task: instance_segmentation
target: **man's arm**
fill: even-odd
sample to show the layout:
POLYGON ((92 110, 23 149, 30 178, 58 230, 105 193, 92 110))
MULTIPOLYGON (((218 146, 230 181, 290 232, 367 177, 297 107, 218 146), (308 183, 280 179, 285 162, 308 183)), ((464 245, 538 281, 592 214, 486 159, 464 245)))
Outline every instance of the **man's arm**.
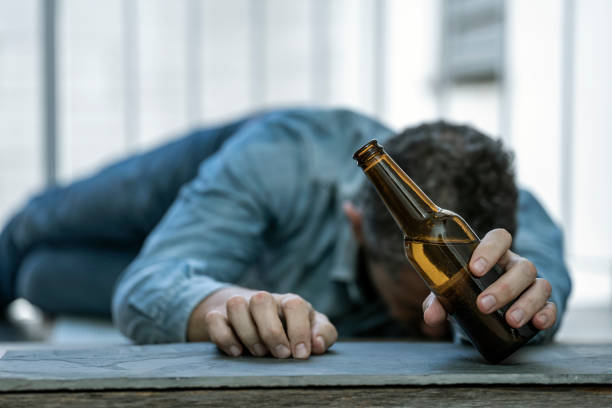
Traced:
POLYGON ((535 197, 529 192, 525 190, 520 190, 519 199, 518 227, 513 243, 514 251, 533 262, 540 278, 546 279, 550 284, 552 289, 550 299, 557 307, 557 317, 552 327, 545 331, 541 332, 531 340, 531 343, 551 341, 560 326, 572 285, 569 273, 565 260, 562 231, 553 221, 535 197))
MULTIPOLYGON (((268 118, 247 125, 216 155, 203 164, 197 178, 187 185, 162 221, 147 240, 139 256, 118 282, 113 301, 113 316, 123 333, 140 343, 212 339, 225 351, 232 355, 232 345, 242 348, 235 337, 228 342, 228 334, 233 331, 242 340, 252 328, 249 324, 254 323, 265 347, 276 357, 288 357, 283 353, 276 353, 277 345, 291 346, 293 356, 302 357, 297 348, 303 341, 305 326, 309 333, 306 346, 309 355, 312 342, 321 335, 326 340, 325 349, 335 341, 335 330, 328 321, 320 324, 316 313, 312 312, 312 319, 304 319, 304 311, 312 309, 307 302, 295 295, 282 297, 263 292, 258 294, 233 286, 258 259, 264 248, 264 241, 278 224, 290 229, 299 217, 299 207, 307 204, 301 201, 309 184, 300 182, 306 168, 298 135, 287 132, 268 118), (247 316, 254 321, 245 321, 243 313, 233 313, 233 308, 250 305, 268 315, 272 309, 277 313, 259 320, 260 313, 254 311, 247 316), (297 331, 286 307, 290 308, 300 303, 297 319, 305 320, 297 331), (281 317, 287 320, 287 333, 282 332, 281 317)), ((243 344, 253 352, 256 348, 254 344, 243 344)))

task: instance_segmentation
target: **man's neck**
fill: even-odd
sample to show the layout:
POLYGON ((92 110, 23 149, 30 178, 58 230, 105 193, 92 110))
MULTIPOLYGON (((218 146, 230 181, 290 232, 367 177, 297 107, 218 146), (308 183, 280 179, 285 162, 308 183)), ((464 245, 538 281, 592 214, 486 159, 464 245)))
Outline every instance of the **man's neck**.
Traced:
POLYGON ((365 301, 373 301, 379 299, 379 295, 375 288, 373 283, 370 277, 370 273, 366 257, 364 248, 360 245, 357 252, 357 257, 356 266, 357 270, 356 277, 357 286, 358 286, 363 296, 365 301))

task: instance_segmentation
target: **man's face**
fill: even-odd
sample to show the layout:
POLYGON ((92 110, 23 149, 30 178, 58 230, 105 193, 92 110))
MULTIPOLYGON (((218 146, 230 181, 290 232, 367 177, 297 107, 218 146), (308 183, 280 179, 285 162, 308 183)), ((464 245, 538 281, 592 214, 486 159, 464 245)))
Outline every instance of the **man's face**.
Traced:
POLYGON ((357 240, 365 251, 365 261, 370 279, 379 294, 387 306, 392 317, 402 324, 418 330, 429 337, 437 338, 445 336, 448 332, 448 326, 432 328, 423 323, 422 303, 429 293, 428 289, 421 278, 407 262, 397 270, 390 270, 381 262, 376 262, 372 257, 368 255, 378 250, 369 245, 364 238, 362 227, 362 213, 350 202, 343 202, 343 209, 351 225, 357 240))
POLYGON ((420 316, 422 312, 422 301, 428 295, 429 291, 417 273, 408 264, 401 270, 388 271, 386 266, 368 257, 368 267, 370 278, 378 292, 387 305, 393 317, 398 320, 407 323, 415 318, 420 316))
POLYGON ((423 314, 422 303, 430 292, 424 283, 422 279, 408 263, 400 270, 392 271, 388 271, 383 264, 375 261, 367 256, 368 269, 371 280, 387 306, 392 317, 402 324, 407 325, 418 330, 426 336, 436 338, 445 336, 448 332, 447 326, 433 328, 425 325, 423 321, 423 314))

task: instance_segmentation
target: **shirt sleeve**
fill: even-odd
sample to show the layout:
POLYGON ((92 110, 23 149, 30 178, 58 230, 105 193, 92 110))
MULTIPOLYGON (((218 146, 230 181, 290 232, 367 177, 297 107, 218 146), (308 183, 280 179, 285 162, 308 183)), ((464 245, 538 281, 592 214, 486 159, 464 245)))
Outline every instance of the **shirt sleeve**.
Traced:
POLYGON ((551 300, 557 305, 557 318, 554 325, 550 329, 540 332, 531 340, 530 344, 547 342, 551 341, 561 324, 571 290, 571 281, 568 269, 565 261, 562 230, 553 221, 539 202, 531 193, 521 189, 519 196, 518 229, 513 242, 513 250, 520 255, 530 260, 537 268, 538 276, 547 280, 552 286, 551 300))
POLYGON ((192 310, 205 298, 215 291, 240 280, 247 268, 255 263, 262 251, 266 235, 278 223, 290 226, 300 205, 298 198, 304 185, 298 181, 307 169, 299 136, 276 124, 272 116, 247 125, 225 144, 222 150, 202 164, 197 177, 183 188, 168 212, 146 241, 138 257, 125 271, 116 286, 112 306, 114 320, 123 333, 138 343, 180 342, 186 340, 187 323, 192 310))

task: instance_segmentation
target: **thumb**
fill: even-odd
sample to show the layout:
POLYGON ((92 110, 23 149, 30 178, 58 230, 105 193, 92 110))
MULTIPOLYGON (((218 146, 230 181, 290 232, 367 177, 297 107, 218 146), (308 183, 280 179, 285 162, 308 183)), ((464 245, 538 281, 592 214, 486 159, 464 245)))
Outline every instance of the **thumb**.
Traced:
POLYGON ((424 322, 429 326, 433 327, 438 326, 445 323, 447 316, 447 314, 442 305, 432 292, 427 297, 423 303, 423 314, 424 322))

